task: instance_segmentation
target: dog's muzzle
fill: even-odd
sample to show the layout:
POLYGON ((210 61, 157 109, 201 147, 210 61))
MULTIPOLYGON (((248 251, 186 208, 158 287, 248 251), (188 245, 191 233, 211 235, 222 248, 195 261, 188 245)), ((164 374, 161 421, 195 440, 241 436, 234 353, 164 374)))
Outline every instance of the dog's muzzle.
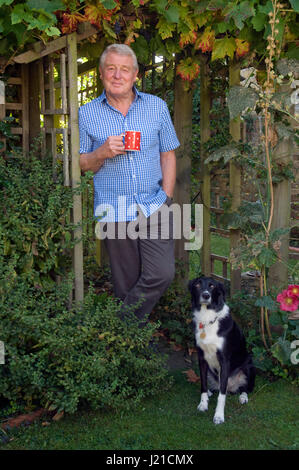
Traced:
POLYGON ((200 297, 200 302, 204 304, 206 304, 210 303, 211 299, 211 294, 207 291, 206 291, 202 293, 200 297))

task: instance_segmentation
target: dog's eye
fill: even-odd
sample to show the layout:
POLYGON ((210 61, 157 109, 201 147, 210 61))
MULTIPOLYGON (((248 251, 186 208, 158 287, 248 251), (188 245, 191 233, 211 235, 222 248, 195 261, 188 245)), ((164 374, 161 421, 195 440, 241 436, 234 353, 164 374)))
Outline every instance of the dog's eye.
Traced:
POLYGON ((211 284, 208 286, 212 289, 215 287, 213 286, 215 285, 211 284))
POLYGON ((198 288, 202 287, 201 286, 200 282, 199 284, 198 282, 195 287, 198 288))

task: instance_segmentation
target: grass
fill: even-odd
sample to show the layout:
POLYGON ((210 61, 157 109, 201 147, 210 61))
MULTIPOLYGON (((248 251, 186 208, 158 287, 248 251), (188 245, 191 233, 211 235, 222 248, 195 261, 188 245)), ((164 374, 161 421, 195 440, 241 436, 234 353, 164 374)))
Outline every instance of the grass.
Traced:
POLYGON ((299 449, 298 425, 299 409, 298 391, 291 384, 281 380, 270 382, 258 375, 255 391, 250 397, 248 405, 240 405, 237 396, 228 396, 226 408, 226 423, 215 426, 212 421, 216 403, 216 395, 210 399, 210 406, 207 413, 198 413, 197 408, 199 401, 199 384, 188 383, 183 372, 179 370, 172 373, 174 377, 174 384, 170 391, 146 400, 134 410, 124 413, 83 410, 74 415, 70 415, 58 422, 53 422, 48 426, 43 426, 41 421, 29 426, 10 431, 8 436, 14 438, 8 444, 0 446, 2 450, 136 450, 200 450, 209 449, 226 450, 241 449, 246 450, 299 449))

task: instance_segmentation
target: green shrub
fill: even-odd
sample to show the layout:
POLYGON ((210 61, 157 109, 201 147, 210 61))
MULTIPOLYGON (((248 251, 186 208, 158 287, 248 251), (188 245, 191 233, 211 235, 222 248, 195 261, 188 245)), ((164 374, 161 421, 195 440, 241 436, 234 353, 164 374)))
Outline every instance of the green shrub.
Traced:
POLYGON ((52 158, 39 159, 38 140, 30 154, 30 158, 16 152, 6 158, 0 155, 0 217, 2 248, 5 263, 10 263, 13 259, 15 275, 27 280, 33 285, 37 284, 43 286, 54 283, 56 275, 63 275, 68 272, 71 265, 71 254, 73 226, 70 222, 70 210, 72 206, 74 190, 63 185, 63 178, 61 169, 57 168, 57 176, 54 183, 53 178, 52 158))
POLYGON ((63 283, 47 291, 29 286, 26 282, 9 277, 9 268, 2 269, 2 280, 6 273, 5 288, 0 297, 0 337, 5 345, 5 364, 0 366, 0 397, 5 398, 13 409, 24 403, 28 406, 36 405, 72 413, 76 411, 80 405, 85 404, 93 408, 109 407, 113 409, 128 407, 138 402, 145 396, 159 392, 169 384, 167 371, 163 364, 163 357, 156 354, 149 346, 154 331, 157 325, 149 324, 143 328, 138 328, 138 321, 134 315, 128 315, 127 321, 121 321, 118 314, 119 304, 106 294, 98 296, 90 289, 82 305, 76 308, 67 309, 69 294, 73 282, 63 283))

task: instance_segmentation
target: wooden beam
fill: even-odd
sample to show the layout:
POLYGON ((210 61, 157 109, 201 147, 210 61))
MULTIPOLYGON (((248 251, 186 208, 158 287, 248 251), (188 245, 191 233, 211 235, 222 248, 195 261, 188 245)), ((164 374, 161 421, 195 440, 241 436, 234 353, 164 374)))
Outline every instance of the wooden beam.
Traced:
MULTIPOLYGON (((18 63, 23 63, 27 64, 64 48, 67 47, 67 39, 70 35, 64 35, 47 43, 46 46, 41 40, 31 45, 31 49, 18 55, 14 57, 13 62, 18 63)), ((78 33, 71 33, 71 36, 75 34, 76 41, 80 41, 89 37, 100 32, 99 30, 87 22, 81 24, 78 29, 78 33)))
POLYGON ((29 83, 29 142, 32 144, 35 138, 39 136, 41 131, 40 118, 40 101, 39 78, 39 69, 38 62, 34 62, 28 65, 29 69, 29 74, 30 78, 29 83))
MULTIPOLYGON (((0 80, 0 121, 4 119, 5 119, 6 115, 5 96, 5 82, 0 80)), ((0 137, 0 141, 3 145, 1 149, 0 148, 0 153, 4 152, 6 149, 6 140, 4 137, 0 137)))
POLYGON ((23 106, 22 113, 22 127, 23 131, 22 138, 22 147, 24 155, 28 154, 29 150, 29 72, 28 65, 22 64, 21 68, 22 88, 22 102, 23 106))
MULTIPOLYGON (((71 184, 74 189, 80 183, 81 173, 79 162, 79 137, 78 114, 78 103, 77 80, 78 69, 77 68, 77 49, 76 32, 67 36, 67 45, 68 57, 67 64, 69 83, 69 107, 70 111, 69 118, 69 126, 71 130, 70 146, 71 164, 71 184)), ((73 204, 73 222, 77 227, 74 232, 75 239, 80 240, 74 245, 73 257, 75 280, 75 300, 81 302, 84 297, 83 262, 82 222, 82 200, 81 195, 74 195, 73 204)))
MULTIPOLYGON (((239 167, 235 165, 234 161, 232 159, 229 166, 230 170, 230 191, 232 198, 231 210, 235 211, 239 208, 241 200, 241 171, 239 167)), ((240 84, 240 64, 232 61, 229 66, 229 85, 231 86, 240 84)), ((231 282, 230 287, 231 295, 232 295, 241 289, 241 269, 233 270, 231 266, 230 277, 231 282)), ((230 121, 230 133, 234 141, 238 142, 241 138, 241 134, 240 117, 230 121)), ((238 247, 240 242, 240 231, 235 229, 230 229, 230 251, 238 247)))
POLYGON ((13 61, 17 63, 23 63, 27 64, 57 51, 66 47, 67 43, 67 36, 63 36, 50 42, 45 45, 40 41, 32 45, 33 50, 29 50, 19 55, 14 57, 13 61))

